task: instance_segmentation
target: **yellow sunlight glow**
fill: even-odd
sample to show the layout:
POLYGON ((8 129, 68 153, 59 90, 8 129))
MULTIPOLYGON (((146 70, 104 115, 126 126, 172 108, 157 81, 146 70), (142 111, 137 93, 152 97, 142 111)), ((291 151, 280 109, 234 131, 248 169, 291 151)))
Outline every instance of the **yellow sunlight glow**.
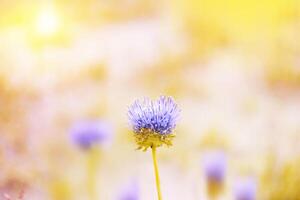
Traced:
POLYGON ((54 9, 50 7, 48 7, 46 8, 41 10, 37 17, 36 26, 37 33, 43 36, 51 36, 57 33, 60 27, 60 23, 58 15, 54 9))

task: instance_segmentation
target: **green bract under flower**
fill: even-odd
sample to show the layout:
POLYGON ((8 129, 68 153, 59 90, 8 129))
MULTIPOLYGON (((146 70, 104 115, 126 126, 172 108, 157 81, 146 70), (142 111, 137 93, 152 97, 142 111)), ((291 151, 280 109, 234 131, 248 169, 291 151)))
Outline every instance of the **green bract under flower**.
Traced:
POLYGON ((134 133, 135 139, 139 149, 146 151, 149 147, 159 147, 163 145, 172 146, 172 140, 175 136, 175 134, 172 134, 162 135, 158 133, 156 133, 148 129, 142 129, 140 133, 134 133))

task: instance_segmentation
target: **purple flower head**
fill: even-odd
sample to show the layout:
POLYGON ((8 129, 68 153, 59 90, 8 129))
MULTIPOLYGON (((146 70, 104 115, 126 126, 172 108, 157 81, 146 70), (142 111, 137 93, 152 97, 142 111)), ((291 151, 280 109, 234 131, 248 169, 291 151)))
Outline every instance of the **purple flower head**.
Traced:
POLYGON ((244 178, 246 179, 239 180, 236 184, 234 190, 235 200, 255 200, 256 198, 256 183, 254 179, 252 178, 244 178))
POLYGON ((206 154, 204 158, 204 172, 206 177, 208 181, 222 183, 224 180, 225 175, 226 171, 226 165, 227 165, 225 153, 221 151, 214 151, 206 154))
POLYGON ((162 96, 156 100, 152 100, 148 98, 144 98, 143 100, 137 100, 129 107, 128 114, 129 120, 134 132, 136 133, 140 133, 144 130, 149 130, 155 133, 162 135, 167 135, 171 133, 175 127, 178 119, 180 110, 175 102, 171 97, 162 96))
POLYGON ((110 125, 106 122, 99 120, 91 120, 89 121, 83 121, 75 123, 71 128, 70 133, 72 141, 81 148, 87 150, 96 145, 99 144, 103 143, 108 140, 112 132, 111 129, 110 125))
POLYGON ((132 182, 124 187, 120 194, 118 198, 118 200, 137 200, 141 199, 139 197, 139 189, 138 185, 136 181, 132 181, 132 182))

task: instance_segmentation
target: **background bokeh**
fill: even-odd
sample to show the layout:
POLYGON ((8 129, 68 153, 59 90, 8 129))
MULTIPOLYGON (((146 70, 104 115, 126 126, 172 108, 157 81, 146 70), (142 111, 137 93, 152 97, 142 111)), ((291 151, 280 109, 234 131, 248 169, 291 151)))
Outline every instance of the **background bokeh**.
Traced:
POLYGON ((113 126, 113 134, 110 142, 100 147, 96 176, 97 199, 110 200, 118 199, 124 189, 133 183, 142 200, 154 200, 156 195, 151 153, 137 151, 127 119, 127 108, 137 98, 145 96, 156 98, 161 95, 172 95, 181 109, 181 116, 177 128, 173 147, 157 149, 164 200, 207 199, 202 165, 203 155, 207 152, 217 149, 225 152, 228 162, 224 192, 219 199, 234 200, 233 184, 241 177, 253 177, 257 183, 257 200, 296 200, 300 198, 300 143, 300 0, 164 0, 160 1, 150 0, 57 0, 53 1, 27 0, 0 0, 0 199, 51 200, 81 200, 89 199, 85 189, 86 161, 89 153, 79 149, 70 141, 69 129, 76 121, 90 119, 104 119, 113 126))

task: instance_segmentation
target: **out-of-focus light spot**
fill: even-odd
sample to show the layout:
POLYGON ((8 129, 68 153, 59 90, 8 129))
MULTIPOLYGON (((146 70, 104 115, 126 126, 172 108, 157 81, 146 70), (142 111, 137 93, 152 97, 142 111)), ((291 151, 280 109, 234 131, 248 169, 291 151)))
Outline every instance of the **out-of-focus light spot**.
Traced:
POLYGON ((57 13, 54 9, 55 8, 48 7, 43 9, 40 12, 37 16, 36 26, 36 30, 39 35, 48 37, 53 35, 57 33, 59 31, 60 27, 60 22, 59 17, 57 13))

